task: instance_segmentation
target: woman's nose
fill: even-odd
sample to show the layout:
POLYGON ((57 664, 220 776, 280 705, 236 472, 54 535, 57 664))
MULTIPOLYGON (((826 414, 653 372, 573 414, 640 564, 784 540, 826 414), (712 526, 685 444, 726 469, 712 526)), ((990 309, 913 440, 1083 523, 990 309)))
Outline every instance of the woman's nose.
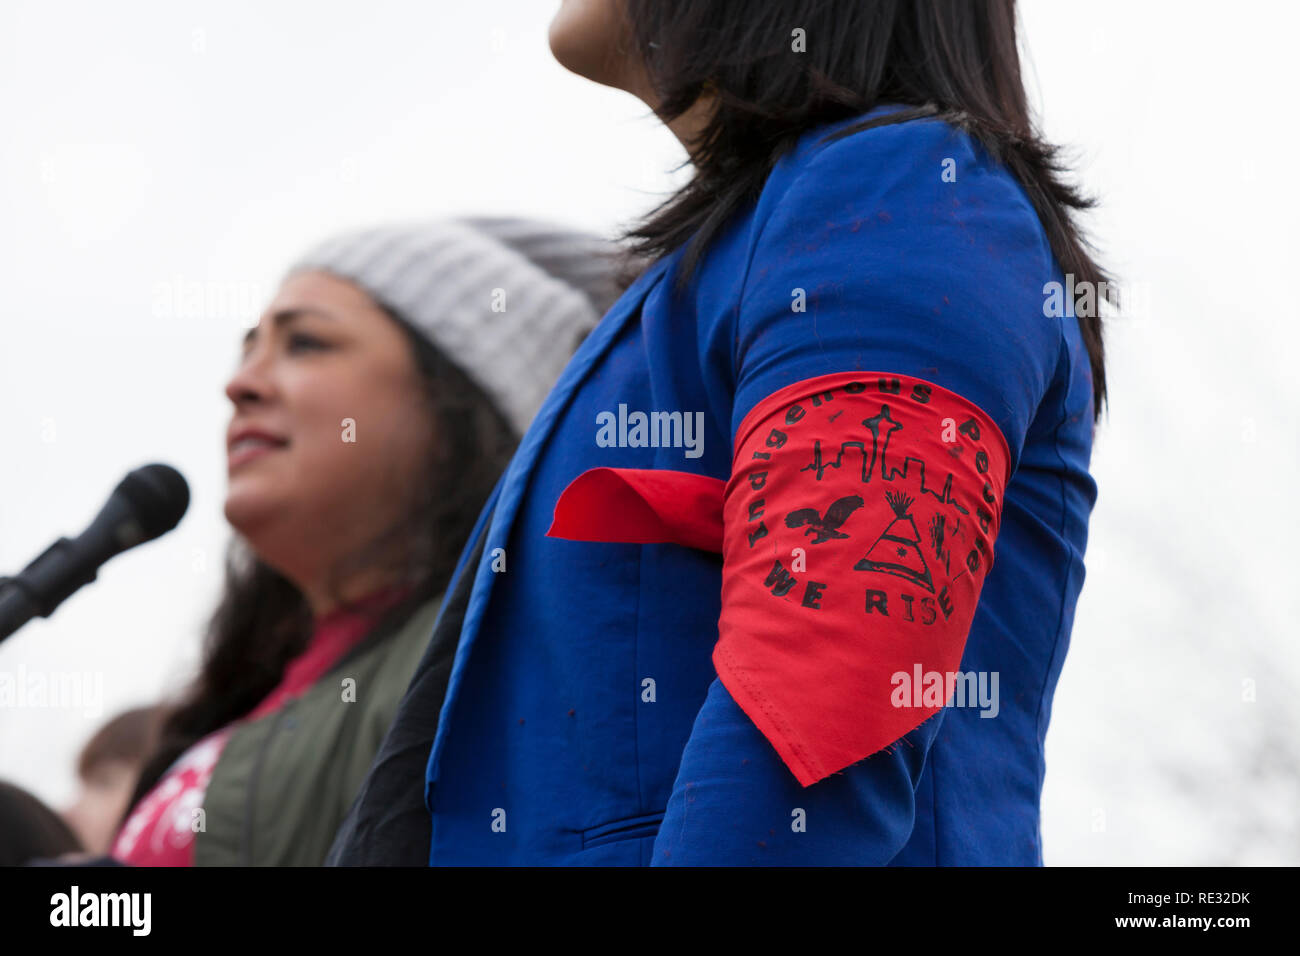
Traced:
POLYGON ((264 400, 271 390, 270 372, 267 360, 259 356, 259 349, 253 348, 241 360, 239 365, 225 387, 225 393, 235 406, 239 406, 250 401, 264 400))

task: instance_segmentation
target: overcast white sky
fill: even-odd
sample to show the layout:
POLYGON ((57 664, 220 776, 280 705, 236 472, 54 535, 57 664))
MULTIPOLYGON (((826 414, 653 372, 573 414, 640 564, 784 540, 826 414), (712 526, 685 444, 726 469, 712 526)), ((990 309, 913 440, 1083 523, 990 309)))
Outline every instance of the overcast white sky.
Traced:
MULTIPOLYGON (((112 3, 3 0, 0 20, 0 573, 15 573, 57 536, 79 533, 126 471, 152 460, 172 463, 189 479, 191 509, 176 532, 106 564, 95 583, 0 646, 0 672, 88 673, 102 679, 102 708, 0 708, 0 774, 58 806, 73 794, 73 758, 88 734, 118 710, 155 699, 192 673, 202 624, 217 597, 225 538, 223 437, 229 406, 223 392, 242 328, 255 320, 286 264, 310 243, 340 228, 395 219, 479 212, 544 216, 609 234, 668 193, 681 149, 634 98, 570 76, 549 57, 545 30, 559 0, 484 0, 474 3, 128 0, 112 3)), ((1298 473, 1295 267, 1298 259, 1294 108, 1296 7, 1262 0, 1240 3, 1028 0, 1022 4, 1027 77, 1050 137, 1072 146, 1082 182, 1104 202, 1090 223, 1106 262, 1150 304, 1145 315, 1115 325, 1109 341, 1112 405, 1093 454, 1101 497, 1093 518, 1085 586, 1049 732, 1043 826, 1048 864, 1300 863, 1300 654, 1297 650, 1296 515, 1286 503, 1298 473)))

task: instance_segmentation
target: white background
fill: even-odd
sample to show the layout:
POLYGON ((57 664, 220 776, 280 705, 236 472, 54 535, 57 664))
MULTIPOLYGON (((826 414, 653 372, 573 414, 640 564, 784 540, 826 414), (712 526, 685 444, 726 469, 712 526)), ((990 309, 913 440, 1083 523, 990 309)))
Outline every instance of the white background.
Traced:
MULTIPOLYGON (((285 266, 310 243, 337 229, 394 219, 481 212, 542 216, 612 234, 680 183, 681 148, 636 99, 568 74, 550 59, 545 29, 558 3, 514 0, 476 2, 4 2, 0 7, 0 571, 13 574, 57 536, 79 532, 126 470, 154 460, 174 464, 189 478, 193 500, 177 531, 105 565, 95 583, 0 646, 0 672, 89 672, 102 678, 103 709, 0 707, 0 773, 57 806, 73 794, 73 757, 106 717, 174 689, 196 664, 200 630, 217 597, 224 544, 224 392, 242 328, 255 320, 285 266), (184 302, 194 290, 214 297, 207 307, 184 302)), ((1108 340, 1112 404, 1093 453, 1101 495, 1093 519, 1085 585, 1049 731, 1043 827, 1048 864, 1300 863, 1300 663, 1295 552, 1297 265, 1295 6, 1262 1, 1233 4, 1030 0, 1022 5, 1027 81, 1049 137, 1071 147, 1079 178, 1104 204, 1088 221, 1105 261, 1150 303, 1145 315, 1116 322, 1108 340)))

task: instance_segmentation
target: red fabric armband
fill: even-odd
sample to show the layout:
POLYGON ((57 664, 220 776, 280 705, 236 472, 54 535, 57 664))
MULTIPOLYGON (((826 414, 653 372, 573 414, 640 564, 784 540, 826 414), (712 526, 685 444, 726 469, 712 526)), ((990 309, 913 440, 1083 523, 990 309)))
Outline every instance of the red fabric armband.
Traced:
POLYGON ((956 674, 985 576, 991 564, 1011 460, 1005 439, 986 413, 966 399, 931 382, 891 373, 853 372, 819 376, 782 388, 756 404, 737 429, 732 473, 724 495, 722 612, 713 660, 722 682, 804 787, 882 750, 938 712, 945 702, 899 692, 917 673, 956 674))

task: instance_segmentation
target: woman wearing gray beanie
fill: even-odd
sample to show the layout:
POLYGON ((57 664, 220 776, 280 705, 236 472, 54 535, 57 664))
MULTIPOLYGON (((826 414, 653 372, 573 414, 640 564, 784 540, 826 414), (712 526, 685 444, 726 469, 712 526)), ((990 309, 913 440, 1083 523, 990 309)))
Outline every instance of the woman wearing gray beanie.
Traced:
POLYGON ((520 219, 466 219, 385 227, 341 235, 317 246, 293 265, 257 326, 248 332, 238 368, 225 389, 234 408, 227 434, 228 490, 224 511, 233 531, 224 592, 208 626, 200 674, 168 710, 158 748, 147 761, 112 851, 116 858, 135 865, 319 864, 378 747, 439 613, 445 588, 478 513, 541 401, 577 345, 618 295, 610 247, 594 236, 520 219))

